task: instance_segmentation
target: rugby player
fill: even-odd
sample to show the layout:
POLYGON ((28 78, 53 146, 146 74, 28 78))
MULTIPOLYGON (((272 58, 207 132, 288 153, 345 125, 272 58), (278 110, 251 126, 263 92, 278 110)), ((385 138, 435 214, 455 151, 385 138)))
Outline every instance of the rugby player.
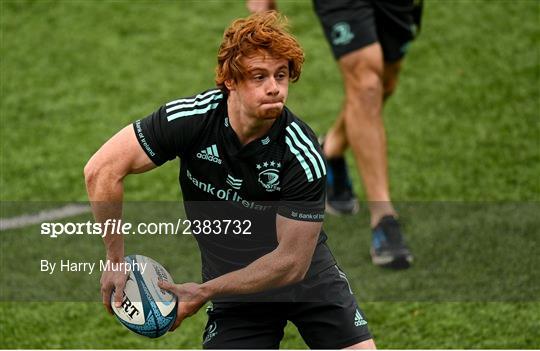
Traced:
MULTIPOLYGON (((372 245, 370 251, 372 262, 376 265, 393 268, 408 268, 414 258, 405 242, 397 213, 391 201, 388 176, 386 138, 382 115, 383 104, 395 91, 403 60, 409 45, 419 31, 423 0, 313 0, 313 4, 333 53, 341 70, 346 94, 342 110, 322 142, 324 154, 328 160, 327 212, 334 214, 355 214, 358 210, 358 202, 353 191, 344 156, 346 149, 351 146, 364 186, 369 206, 372 232, 372 245)), ((259 12, 276 9, 276 0, 247 0, 246 5, 251 12, 259 12)))
MULTIPOLYGON (((217 58, 216 81, 217 89, 211 89, 191 97, 172 100, 148 116, 124 128, 103 145, 85 166, 86 185, 96 222, 121 217, 124 178, 129 174, 145 172, 176 158, 180 159, 179 179, 188 218, 223 219, 227 216, 246 216, 254 221, 251 235, 194 235, 201 251, 203 283, 172 284, 160 282, 161 287, 177 295, 180 301, 177 318, 171 330, 176 329, 184 319, 194 314, 209 300, 213 304, 207 309, 208 321, 203 338, 203 347, 211 349, 278 348, 288 319, 295 324, 309 347, 330 349, 345 348, 375 348, 367 323, 353 295, 345 274, 339 268, 326 243, 326 235, 322 228, 325 199, 326 170, 320 147, 312 130, 286 107, 289 83, 299 79, 304 58, 303 52, 296 39, 287 32, 284 20, 273 11, 234 21, 224 34, 217 58)), ((102 301, 110 312, 110 296, 115 288, 114 303, 119 306, 126 276, 115 272, 103 272, 101 282, 102 301)), ((124 260, 124 243, 121 235, 108 235, 104 238, 107 259, 117 263, 124 260)))

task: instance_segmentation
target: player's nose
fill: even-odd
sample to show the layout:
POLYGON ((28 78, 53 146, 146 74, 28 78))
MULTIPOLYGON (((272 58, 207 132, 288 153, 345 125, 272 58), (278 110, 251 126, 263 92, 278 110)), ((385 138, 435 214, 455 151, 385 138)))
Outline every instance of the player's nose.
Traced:
POLYGON ((270 95, 274 96, 279 94, 279 86, 275 78, 274 77, 270 77, 267 82, 267 93, 270 95))

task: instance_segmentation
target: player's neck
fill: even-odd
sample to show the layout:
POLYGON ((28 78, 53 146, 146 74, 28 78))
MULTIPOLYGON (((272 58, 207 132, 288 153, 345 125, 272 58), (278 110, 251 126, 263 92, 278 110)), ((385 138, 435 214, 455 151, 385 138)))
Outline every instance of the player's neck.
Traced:
POLYGON ((234 115, 229 115, 229 119, 231 126, 235 132, 239 140, 242 145, 246 145, 252 141, 262 137, 266 134, 273 124, 276 119, 268 120, 262 120, 240 115, 235 116, 234 115))
POLYGON ((229 121, 241 144, 246 145, 252 141, 262 137, 269 131, 276 119, 261 119, 249 116, 245 114, 240 110, 229 105, 228 112, 229 121))

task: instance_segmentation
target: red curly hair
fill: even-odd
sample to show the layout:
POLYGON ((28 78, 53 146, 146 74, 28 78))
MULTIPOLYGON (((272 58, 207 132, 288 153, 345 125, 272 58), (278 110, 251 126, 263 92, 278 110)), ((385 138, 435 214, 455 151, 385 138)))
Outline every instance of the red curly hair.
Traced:
POLYGON ((261 13, 254 14, 246 18, 235 20, 224 33, 223 39, 218 52, 218 62, 215 79, 217 87, 226 92, 225 81, 231 79, 238 81, 245 77, 246 69, 239 60, 243 57, 248 57, 259 54, 267 54, 275 58, 288 60, 290 81, 296 82, 300 77, 304 57, 304 53, 297 40, 288 31, 286 19, 273 10, 261 13))

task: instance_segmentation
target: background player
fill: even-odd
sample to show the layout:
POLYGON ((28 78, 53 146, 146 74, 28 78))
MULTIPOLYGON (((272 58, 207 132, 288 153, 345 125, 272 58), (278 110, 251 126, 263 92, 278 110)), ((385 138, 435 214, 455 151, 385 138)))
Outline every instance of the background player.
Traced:
MULTIPOLYGON (((346 150, 350 145, 363 181, 369 206, 373 239, 370 252, 373 264, 397 268, 407 268, 414 259, 404 240, 397 213, 391 201, 388 177, 386 139, 382 115, 383 104, 396 88, 403 58, 411 41, 419 29, 422 5, 421 1, 405 0, 314 0, 315 9, 342 73, 346 95, 341 113, 324 139, 323 148, 328 164, 328 180, 327 211, 334 214, 349 214, 357 212, 358 204, 353 192, 344 157, 346 150)), ((275 0, 248 0, 247 4, 249 11, 263 11, 276 8, 275 0)))
MULTIPOLYGON (((219 50, 216 82, 219 89, 209 90, 195 96, 171 101, 147 117, 125 128, 103 145, 85 167, 86 185, 97 222, 121 217, 124 176, 147 171, 177 157, 181 158, 180 179, 187 214, 190 219, 219 219, 223 216, 250 216, 254 219, 252 235, 196 235, 201 252, 204 283, 162 284, 162 288, 175 292, 181 301, 173 330, 186 318, 197 312, 205 302, 212 300, 204 342, 205 348, 277 348, 288 319, 295 323, 308 346, 315 348, 374 348, 374 344, 345 276, 339 269, 325 242, 327 237, 322 228, 326 180, 324 163, 314 133, 285 106, 289 82, 299 79, 304 55, 297 41, 287 32, 276 13, 270 12, 236 21, 226 30, 219 50), (259 201, 276 201, 278 206, 266 206, 259 201)), ((104 305, 110 310, 110 294, 115 287, 114 303, 119 304, 126 277, 121 273, 104 271, 101 282, 104 305)), ((106 235, 107 259, 121 262, 125 253, 122 235, 106 235)))

